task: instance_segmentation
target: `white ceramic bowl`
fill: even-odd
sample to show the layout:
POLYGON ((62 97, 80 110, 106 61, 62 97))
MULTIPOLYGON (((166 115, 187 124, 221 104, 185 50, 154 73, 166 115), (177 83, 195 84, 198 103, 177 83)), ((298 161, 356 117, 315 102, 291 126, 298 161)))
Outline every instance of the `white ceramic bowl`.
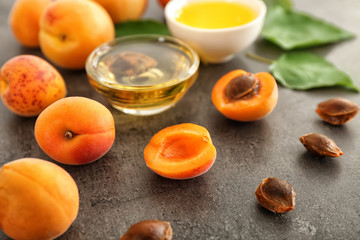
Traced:
MULTIPOLYGON (((246 24, 234 27, 215 29, 207 29, 192 27, 176 21, 176 17, 181 8, 187 4, 196 2, 221 1, 221 0, 172 0, 165 6, 165 16, 168 28, 173 36, 187 43, 199 54, 200 58, 203 62, 216 63, 221 63, 231 60, 235 54, 248 47, 256 40, 260 33, 263 26, 266 13, 266 6, 262 0, 230 0, 232 2, 237 2, 245 4, 255 10, 257 17, 252 21, 246 24)), ((223 0, 228 2, 229 0, 223 0)))

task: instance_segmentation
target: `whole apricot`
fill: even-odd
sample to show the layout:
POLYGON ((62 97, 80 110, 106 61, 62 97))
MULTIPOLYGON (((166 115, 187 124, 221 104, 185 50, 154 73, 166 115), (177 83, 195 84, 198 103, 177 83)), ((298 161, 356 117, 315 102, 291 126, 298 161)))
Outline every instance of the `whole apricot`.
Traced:
POLYGON ((131 20, 136 20, 141 18, 147 8, 148 2, 148 0, 94 0, 104 7, 111 17, 114 23, 118 23, 131 20))
POLYGON ((165 7, 170 0, 158 0, 158 2, 164 9, 165 7))
POLYGON ((44 60, 36 56, 28 55, 19 55, 7 61, 2 67, 0 71, 0 92, 2 100, 7 108, 16 114, 29 117, 36 116, 50 104, 66 96, 66 85, 61 75, 54 67, 44 60))
POLYGON ((90 163, 102 157, 111 147, 115 139, 115 127, 113 117, 111 113, 105 106, 94 100, 83 97, 68 97, 57 101, 45 109, 38 117, 35 124, 35 137, 38 144, 45 153, 55 160, 65 164, 78 165, 90 163))
POLYGON ((201 175, 208 171, 216 160, 216 150, 213 144, 209 133, 206 128, 196 124, 188 123, 184 123, 165 128, 161 130, 153 136, 149 143, 144 150, 144 156, 147 166, 156 173, 164 177, 174 179, 187 179, 196 177, 201 175))
POLYGON ((39 26, 40 16, 49 3, 50 4, 51 0, 16 0, 13 5, 9 15, 9 20, 10 28, 15 37, 23 46, 30 47, 39 47, 39 41, 38 37, 39 33, 39 26))
POLYGON ((253 74, 242 70, 233 70, 220 78, 213 87, 212 96, 212 101, 218 111, 228 118, 237 121, 253 121, 258 120, 270 114, 277 104, 278 96, 278 90, 276 81, 272 75, 265 72, 253 74))
POLYGON ((53 163, 44 160, 32 158, 23 158, 8 163, 2 166, 0 170, 0 228, 10 237, 17 240, 26 240, 30 239, 43 240, 53 239, 63 234, 70 226, 77 217, 79 206, 79 194, 77 186, 73 179, 65 170, 53 163))
POLYGON ((96 47, 114 38, 115 32, 113 23, 109 15, 101 5, 93 1, 85 0, 63 0, 61 1, 53 1, 44 11, 40 19, 40 31, 39 35, 40 47, 44 55, 52 62, 61 67, 71 69, 81 69, 85 67, 85 63, 88 56, 96 47))

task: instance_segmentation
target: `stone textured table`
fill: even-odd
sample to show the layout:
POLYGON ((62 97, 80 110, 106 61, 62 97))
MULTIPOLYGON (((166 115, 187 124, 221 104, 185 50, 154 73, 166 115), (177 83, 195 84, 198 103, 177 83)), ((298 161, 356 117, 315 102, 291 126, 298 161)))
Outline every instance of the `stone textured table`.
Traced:
MULTIPOLYGON (((347 98, 360 104, 360 95, 340 88, 331 88, 306 91, 295 91, 279 86, 279 101, 274 111, 264 119, 256 122, 241 123, 225 119, 213 106, 210 95, 213 85, 225 73, 240 68, 252 72, 267 71, 268 66, 248 58, 240 52, 231 62, 215 65, 201 65, 198 80, 180 102, 173 108, 158 115, 143 117, 126 115, 112 108, 88 83, 85 71, 71 71, 59 69, 68 86, 68 96, 83 96, 97 100, 110 109, 116 122, 116 140, 110 151, 98 161, 84 166, 70 166, 58 164, 70 173, 78 185, 80 194, 80 210, 77 218, 66 233, 58 238, 63 240, 104 239, 118 239, 133 223, 146 219, 159 219, 171 222, 176 240, 208 239, 360 239, 360 115, 344 126, 337 127, 327 124, 320 120, 314 111, 318 102, 335 96, 347 98), (153 134, 165 127, 186 122, 196 123, 207 128, 217 149, 217 158, 215 164, 206 174, 190 180, 178 181, 163 178, 155 174, 146 167, 143 157, 143 151, 153 134), (255 198, 254 191, 263 178, 272 176, 288 180, 296 191, 296 205, 294 211, 284 214, 275 214, 260 207, 255 198), (317 132, 330 136, 346 154, 338 158, 316 159, 307 152, 298 139, 302 134, 317 132)), ((1 101, 0 106, 0 164, 24 157, 35 157, 52 161, 36 144, 33 128, 36 118, 22 118, 11 113, 1 101)), ((295 7, 332 22, 360 36, 359 0, 338 1, 334 0, 295 0, 295 7)), ((320 54, 353 77, 359 87, 360 83, 360 38, 312 49, 316 53, 320 54)), ((12 1, 0 0, 0 65, 18 54, 32 54, 44 57, 40 51, 21 47, 16 41, 10 31, 7 20, 12 1)), ((275 58, 282 52, 276 47, 260 39, 248 50, 269 58, 275 58)), ((149 0, 150 4, 145 16, 163 21, 163 11, 154 0, 149 0)), ((1 231, 0 239, 8 239, 1 231)))

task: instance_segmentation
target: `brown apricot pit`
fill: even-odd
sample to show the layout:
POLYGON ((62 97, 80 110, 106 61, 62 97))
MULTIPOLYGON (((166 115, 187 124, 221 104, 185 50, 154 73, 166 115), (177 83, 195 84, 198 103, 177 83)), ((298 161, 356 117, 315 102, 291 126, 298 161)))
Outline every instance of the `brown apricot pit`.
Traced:
POLYGON ((131 52, 125 51, 127 52, 122 52, 118 55, 116 60, 115 61, 111 63, 110 67, 111 73, 112 71, 115 75, 133 77, 145 72, 152 68, 156 67, 158 63, 155 59, 149 56, 136 52, 131 52))
POLYGON ((333 125, 342 125, 354 118, 357 114, 360 108, 358 105, 353 102, 343 98, 334 98, 327 100, 318 104, 316 111, 320 117, 321 118, 326 122, 327 122, 333 125))
POLYGON ((281 213, 288 212, 293 210, 295 205, 295 198, 296 194, 293 188, 287 181, 277 178, 273 177, 268 177, 270 178, 263 179, 261 183, 256 190, 255 193, 257 200, 261 206, 269 210, 277 213, 281 213))
POLYGON ((234 101, 246 98, 252 96, 252 94, 256 93, 256 91, 258 87, 259 81, 254 75, 255 74, 247 73, 236 77, 231 80, 227 85, 225 89, 225 97, 230 101, 234 101))
POLYGON ((121 240, 140 240, 144 239, 149 240, 171 240, 172 238, 173 232, 170 223, 168 222, 157 220, 145 220, 137 223, 131 226, 128 230, 120 239, 121 240))
POLYGON ((332 139, 324 135, 317 133, 309 133, 311 134, 306 134, 300 137, 299 139, 307 150, 311 153, 318 156, 340 157, 343 153, 342 151, 336 144, 332 139))

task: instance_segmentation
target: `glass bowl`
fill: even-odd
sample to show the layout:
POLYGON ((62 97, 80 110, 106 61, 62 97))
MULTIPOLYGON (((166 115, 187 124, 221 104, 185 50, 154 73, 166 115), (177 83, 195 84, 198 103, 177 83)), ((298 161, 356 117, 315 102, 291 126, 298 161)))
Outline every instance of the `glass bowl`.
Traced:
POLYGON ((89 56, 86 62, 86 70, 91 86, 105 97, 113 107, 125 113, 135 115, 150 115, 162 112, 175 105, 184 95, 196 80, 198 75, 199 62, 199 58, 196 52, 184 42, 175 38, 163 35, 145 34, 118 38, 97 47, 89 56))

